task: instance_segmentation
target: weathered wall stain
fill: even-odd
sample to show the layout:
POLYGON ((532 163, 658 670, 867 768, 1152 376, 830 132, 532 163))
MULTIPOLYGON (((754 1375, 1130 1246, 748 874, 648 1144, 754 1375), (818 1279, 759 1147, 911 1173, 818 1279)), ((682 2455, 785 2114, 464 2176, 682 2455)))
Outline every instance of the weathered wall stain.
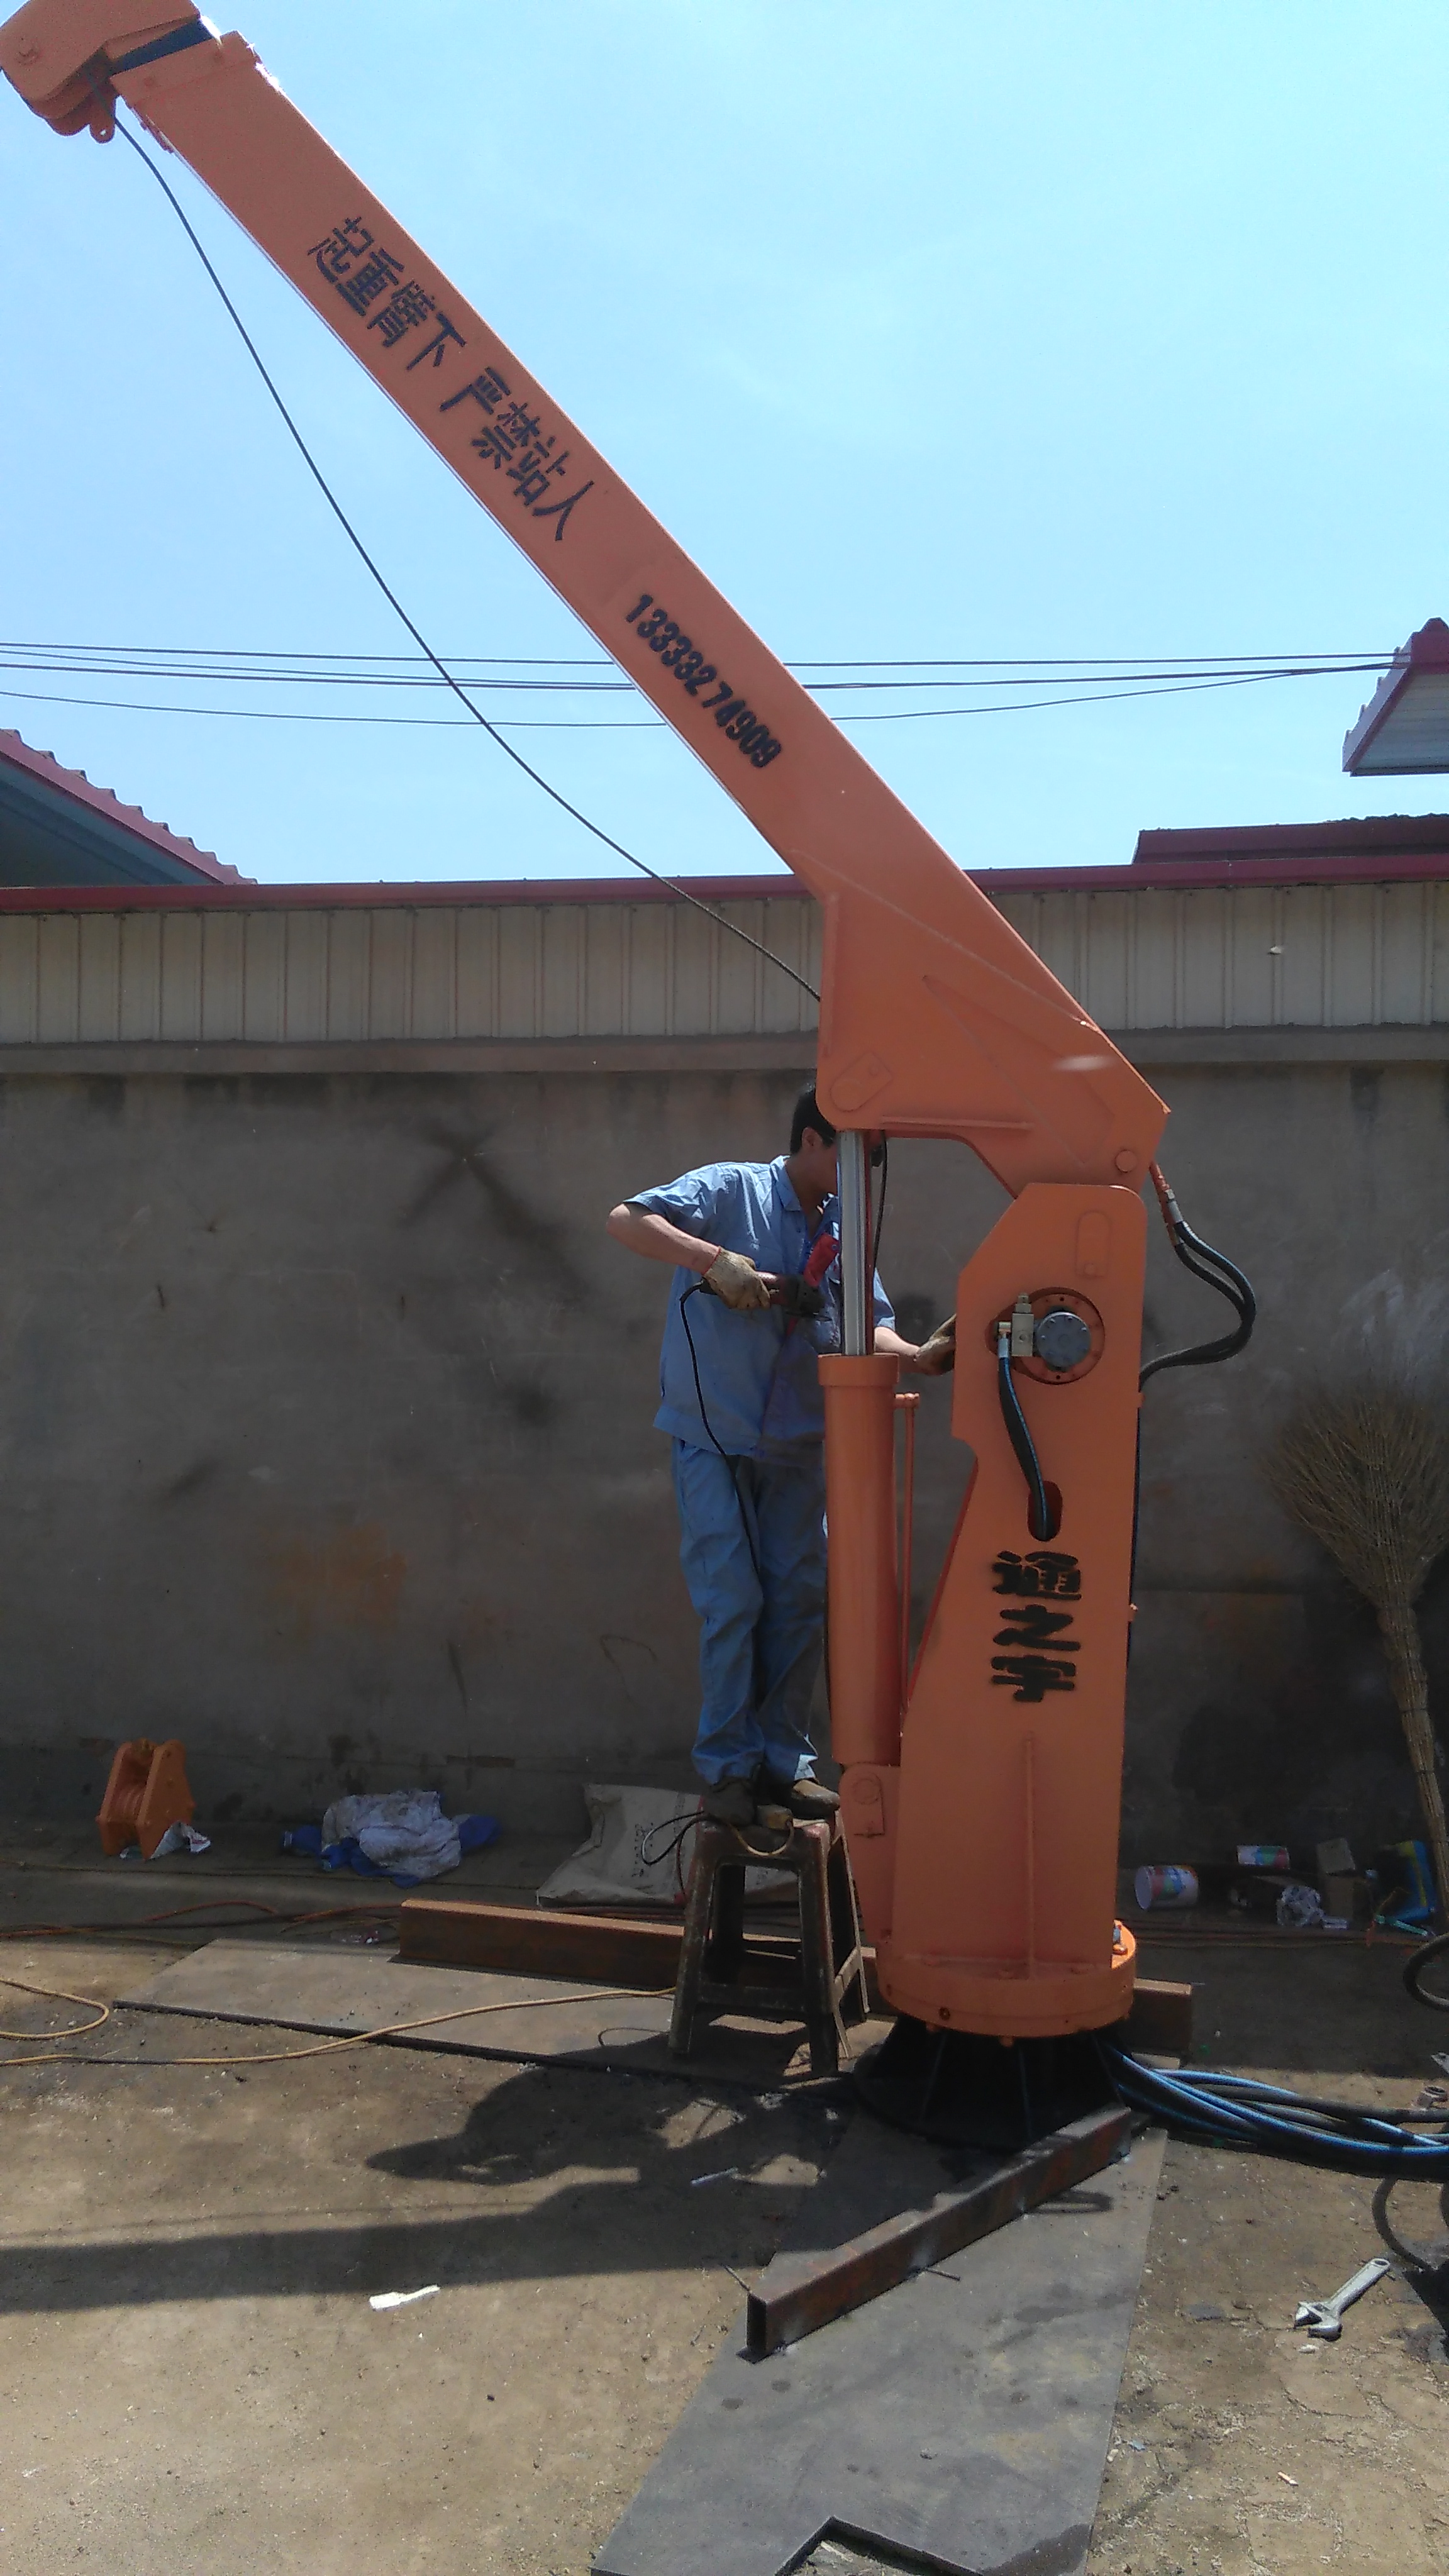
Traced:
POLYGON ((269 1540, 265 1550, 270 1598, 295 1642, 309 1642, 316 1628, 327 1627, 382 1633, 396 1625, 407 1564, 404 1554, 389 1546, 384 1532, 373 1524, 345 1528, 318 1542, 301 1537, 269 1540))
POLYGON ((598 1640, 600 1651, 622 1687, 625 1697, 633 1708, 642 1709, 643 1703, 637 1694, 637 1685, 646 1684, 657 1679, 658 1659, 656 1652, 645 1640, 612 1632, 602 1632, 598 1640))
POLYGON ((400 1214, 399 1224, 415 1227, 443 1198, 470 1179, 482 1191, 494 1229, 515 1249, 546 1270, 556 1296, 573 1303, 588 1294, 588 1284, 578 1266, 568 1228, 527 1200, 486 1151, 492 1136, 474 1137, 433 1121, 423 1130, 424 1140, 445 1158, 400 1214))

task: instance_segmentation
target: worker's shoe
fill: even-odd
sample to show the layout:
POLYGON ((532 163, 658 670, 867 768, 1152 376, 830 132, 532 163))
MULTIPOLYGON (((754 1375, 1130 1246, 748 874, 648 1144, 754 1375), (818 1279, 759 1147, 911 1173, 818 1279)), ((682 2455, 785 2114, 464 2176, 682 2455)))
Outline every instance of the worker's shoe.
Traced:
POLYGON ((727 1778, 705 1789, 701 1801, 702 1812, 707 1821, 741 1830, 751 1827, 756 1820, 756 1793, 753 1778, 727 1778))
POLYGON ((758 1792, 760 1803, 785 1808, 796 1821, 830 1822, 838 1812, 840 1802, 836 1792, 808 1775, 789 1783, 772 1774, 765 1774, 758 1792))

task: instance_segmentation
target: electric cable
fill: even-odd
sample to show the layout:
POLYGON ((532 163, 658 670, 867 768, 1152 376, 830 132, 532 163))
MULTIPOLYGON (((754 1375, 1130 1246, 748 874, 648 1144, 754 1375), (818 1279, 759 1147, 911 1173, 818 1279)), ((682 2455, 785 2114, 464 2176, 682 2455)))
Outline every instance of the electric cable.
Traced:
POLYGON ((879 1151, 879 1161, 881 1176, 879 1199, 876 1210, 872 1238, 870 1291, 873 1299, 878 1266, 888 1184, 888 1139, 882 1135, 879 1151))
POLYGON ((1139 1392, 1156 1373, 1170 1368, 1211 1364, 1234 1356, 1248 1345, 1256 1320, 1256 1298, 1249 1282, 1238 1267, 1194 1232, 1184 1219, 1173 1192, 1159 1166, 1154 1161, 1149 1168, 1174 1255, 1190 1274, 1219 1293, 1233 1306, 1239 1318, 1235 1329, 1215 1340, 1162 1353, 1143 1365, 1139 1375, 1139 1392))
MULTIPOLYGON (((78 676, 169 678, 315 687, 434 690, 446 685, 431 668, 417 668, 422 656, 309 653, 285 650, 46 644, 0 638, 0 669, 78 676)), ((474 688, 542 694, 636 694, 635 685, 611 658, 469 655, 448 657, 455 675, 474 688), (609 678, 520 678, 521 671, 616 672, 609 678), (460 663, 479 666, 462 673, 460 663)), ((917 675, 937 666, 862 662, 851 667, 819 661, 803 664, 783 661, 785 670, 856 668, 873 676, 800 682, 814 696, 971 687, 979 690, 1068 685, 1070 666, 1055 667, 1050 677, 1023 676, 1022 666, 1004 666, 1004 677, 968 677, 972 665, 959 666, 948 676, 878 676, 897 670, 917 675)), ((1209 658, 1190 667, 1092 668, 1087 664, 1070 671, 1070 686, 1102 689, 1131 680, 1163 687, 1172 682, 1373 674, 1381 662, 1280 662, 1225 671, 1209 658)))
POLYGON ((96 2017, 83 2024, 68 2026, 56 2032, 36 2034, 0 2025, 0 2039, 24 2042, 36 2037, 58 2039, 84 2035, 101 2026, 111 2018, 111 2009, 98 2000, 62 1989, 51 1989, 8 1976, 0 1978, 0 1983, 8 1988, 48 1999, 58 1999, 88 2005, 96 2017))
POLYGON ((437 673, 465 709, 515 765, 561 809, 628 864, 673 892, 782 972, 818 1002, 819 990, 777 955, 671 878, 644 862, 589 817, 529 763, 480 710, 436 654, 387 581, 325 479, 181 203, 162 172, 118 113, 116 126, 165 194, 233 323, 313 479, 353 547, 388 602, 437 673))
POLYGON ((1449 1933, 1443 1933, 1417 1948, 1406 1963, 1403 1974, 1403 1982, 1410 1995, 1418 2002, 1432 2009, 1449 2013, 1449 1991, 1435 1992, 1424 1984, 1424 1971, 1431 1968, 1449 1969, 1449 1933))
MULTIPOLYGON (((1062 697, 945 708, 933 707, 835 713, 831 721, 840 726, 991 716, 1005 713, 1050 711, 1066 707, 1104 705, 1139 699, 1245 686, 1269 678, 1323 675, 1271 672, 1121 690, 1095 690, 1062 697)), ((54 703, 129 711, 270 722, 285 721, 325 724, 379 724, 437 729, 463 729, 463 718, 336 714, 315 710, 197 707, 123 701, 3 688, 0 697, 31 703, 54 703)), ((640 871, 674 887, 678 884, 627 850, 587 816, 518 754, 503 738, 504 731, 527 729, 666 730, 666 720, 658 714, 640 719, 513 718, 493 721, 482 714, 450 675, 448 683, 473 718, 561 808, 640 871)), ((795 972, 768 951, 761 951, 788 974, 795 972)), ((734 934, 755 945, 743 931, 734 934)))
POLYGON ((727 1467, 752 1566, 762 1597, 766 1588, 744 1497, 739 1484, 737 1462, 734 1456, 723 1449, 710 1422, 703 1395, 697 1355, 687 1310, 689 1299, 706 1291, 702 1278, 680 1296, 679 1309, 689 1351, 700 1416, 711 1443, 727 1467))
MULTIPOLYGON (((583 1993, 485 2002, 386 2025, 299 2048, 243 2055, 191 2054, 163 2057, 110 2057, 46 2048, 27 2056, 0 2058, 0 2070, 59 2063, 145 2070, 149 2067, 219 2067, 228 2069, 303 2060, 402 2035, 452 2021, 508 2011, 528 2010, 617 1999, 661 1999, 674 1989, 604 1989, 595 1987, 583 1993)), ((64 1990, 30 1987, 22 1990, 86 2004, 99 2012, 100 2020, 84 2027, 91 2029, 112 2018, 112 2007, 93 1997, 69 1994, 64 1990)), ((36 2033, 36 2040, 47 2040, 52 2034, 36 2033)), ((17 1984, 15 1980, 0 1977, 0 1983, 17 1984)))
POLYGON ((277 1924, 302 1926, 339 1921, 385 1919, 397 1914, 400 1900, 294 1912, 256 1900, 218 1899, 144 1915, 85 1923, 48 1923, 0 1926, 0 1940, 10 1941, 51 1937, 87 1940, 94 1934, 131 1934, 170 1926, 197 1931, 239 1931, 250 1928, 270 1928, 277 1924), (261 1920, 253 1923, 197 1923, 190 1918, 234 1913, 244 1909, 261 1920))
MULTIPOLYGON (((1355 653, 1314 651, 1241 655, 1183 653, 1170 656, 999 657, 975 659, 943 657, 858 657, 847 660, 816 656, 783 658, 783 666, 793 672, 805 670, 999 671, 1005 673, 1040 670, 1049 675, 1036 685, 1053 686, 1059 676, 1075 672, 1079 681, 1098 672, 1115 679, 1190 677, 1217 670, 1293 668, 1306 674, 1319 669, 1353 672, 1378 669, 1395 658, 1392 652, 1363 650, 1355 653)), ((0 638, 0 652, 49 655, 119 655, 172 660, 342 662, 399 666, 428 658, 421 656, 281 648, 200 647, 147 644, 50 644, 0 638)), ((600 649, 588 656, 498 655, 453 655, 450 660, 503 668, 617 671, 615 660, 600 649)), ((634 685, 621 677, 602 685, 621 690, 634 685)), ((1016 685, 1010 680, 969 685, 1016 685)))
MULTIPOLYGON (((650 1849, 657 1835, 665 1830, 675 1819, 667 1819, 648 1830, 640 1840, 639 1855, 643 1867, 659 1866, 678 1851, 690 1833, 696 1831, 701 1820, 700 1813, 696 1811, 684 1819, 673 1839, 660 1852, 650 1849)), ((677 1877, 683 1874, 677 1870, 677 1877)))
POLYGON ((1099 2034, 1098 2046, 1104 2067, 1123 2101, 1177 2133, 1222 2147, 1237 2146, 1353 2174, 1435 2182, 1449 2180, 1449 2141, 1444 2112, 1406 2112, 1390 2118, 1359 2106, 1318 2100, 1250 2078, 1214 2070, 1150 2068, 1099 2034), (1437 2122, 1440 2134, 1433 2138, 1416 2138, 1407 2122, 1437 2122))

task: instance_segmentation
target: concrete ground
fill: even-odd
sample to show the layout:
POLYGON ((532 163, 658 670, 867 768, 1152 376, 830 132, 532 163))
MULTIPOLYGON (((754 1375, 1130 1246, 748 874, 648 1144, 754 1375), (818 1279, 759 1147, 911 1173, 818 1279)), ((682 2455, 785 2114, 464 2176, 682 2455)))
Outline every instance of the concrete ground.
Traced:
MULTIPOLYGON (((849 2101, 830 2085, 775 2094, 378 2047, 258 2062, 310 2044, 295 2034, 125 2013, 70 2046, 104 2065, 44 2064, 0 2074, 0 2563, 20 2576, 88 2562, 112 2576, 306 2573, 310 2576, 580 2576, 742 2308, 737 2276, 757 2268, 843 2133, 849 2101), (436 2285, 438 2296, 379 2313, 368 2294, 436 2285)), ((1423 2186, 1380 2196, 1341 2175, 1170 2146, 1091 2556, 1089 2576, 1290 2576, 1327 2566, 1374 2576, 1418 2576, 1449 2558, 1449 2215, 1423 2186), (1385 2248, 1403 2267, 1350 2314, 1338 2346, 1305 2350, 1291 2311, 1385 2248)), ((1203 2059, 1273 2071, 1361 2100, 1411 2100, 1449 2029, 1403 1996, 1395 1951, 1180 1945, 1145 1964, 1197 1982, 1203 2059)), ((197 1864, 99 1864, 89 1842, 31 1832, 0 1847, 0 1929, 48 1922, 80 1929, 3 1942, 0 1973, 106 2000, 141 1982, 178 1944, 158 1927, 105 1937, 83 1927, 232 1891, 288 1907, 368 1900, 369 1888, 279 1863, 263 1838, 238 1836, 197 1864)), ((470 1862, 468 1882, 524 1898, 557 1851, 520 1845, 470 1862)), ((1 1991, 8 2032, 87 2020, 85 2009, 1 1991)), ((821 2576, 857 2576, 869 2562, 830 2542, 811 2561, 821 2576)))

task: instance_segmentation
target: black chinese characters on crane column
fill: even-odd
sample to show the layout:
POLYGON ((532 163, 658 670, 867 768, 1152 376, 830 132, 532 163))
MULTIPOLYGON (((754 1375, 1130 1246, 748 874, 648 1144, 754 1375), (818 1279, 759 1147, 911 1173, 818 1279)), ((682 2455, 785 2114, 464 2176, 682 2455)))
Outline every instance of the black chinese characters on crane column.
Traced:
POLYGON ((992 1640, 997 1647, 1011 1650, 992 1656, 992 1686, 1012 1689, 1014 1701, 1040 1705, 1048 1693, 1070 1693, 1075 1690, 1077 1666, 1070 1658, 1081 1652, 1080 1640, 1066 1632, 1075 1624, 1081 1597, 1081 1570, 1076 1556, 1050 1550, 1035 1550, 1024 1555, 1002 1548, 993 1563, 994 1592, 1011 1600, 1000 1615, 1003 1624, 992 1640))

